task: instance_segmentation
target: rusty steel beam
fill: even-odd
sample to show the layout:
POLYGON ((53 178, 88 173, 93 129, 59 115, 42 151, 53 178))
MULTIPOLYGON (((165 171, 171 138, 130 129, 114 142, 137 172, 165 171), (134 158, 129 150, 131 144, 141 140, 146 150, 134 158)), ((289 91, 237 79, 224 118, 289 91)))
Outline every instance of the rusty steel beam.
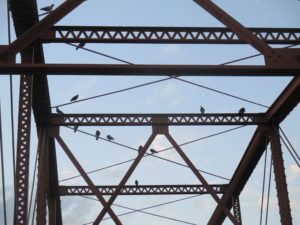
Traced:
MULTIPOLYGON (((244 40, 241 40, 233 31, 227 28, 219 27, 132 27, 110 26, 54 26, 38 40, 45 43, 53 42, 56 43, 74 43, 78 42, 91 43, 129 43, 134 44, 138 43, 151 44, 170 44, 172 43, 181 44, 243 44, 248 43, 244 40)), ((247 28, 254 36, 270 44, 300 44, 300 29, 296 28, 247 28)))
POLYGON ((38 171, 37 178, 38 176, 37 187, 37 205, 36 210, 37 212, 36 223, 40 225, 46 225, 47 221, 46 223, 47 200, 48 178, 47 180, 48 166, 48 156, 49 158, 48 149, 48 129, 45 127, 41 127, 43 128, 40 128, 39 136, 38 151, 38 171))
POLYGON ((212 187, 210 186, 206 180, 202 175, 197 169, 186 154, 184 152, 169 133, 166 133, 164 134, 167 139, 172 145, 176 150, 177 152, 189 167, 198 179, 204 186, 212 197, 217 203, 219 206, 220 204, 222 208, 222 211, 226 214, 233 224, 238 225, 239 225, 238 221, 237 220, 232 214, 229 209, 225 205, 221 205, 221 201, 219 197, 212 187))
POLYGON ((199 125, 254 125, 263 124, 266 122, 265 117, 263 113, 247 113, 243 114, 235 113, 208 113, 204 114, 198 113, 192 113, 188 114, 186 113, 184 114, 52 114, 51 125, 60 126, 72 126, 76 125, 81 126, 141 126, 164 125, 178 125, 182 126, 199 125))
POLYGON ((71 151, 60 136, 57 134, 55 134, 56 139, 57 141, 60 145, 73 164, 79 172, 92 191, 94 195, 96 195, 99 201, 104 206, 102 207, 107 207, 107 209, 107 211, 112 218, 116 225, 122 225, 121 221, 119 219, 112 209, 111 210, 110 205, 108 208, 107 206, 108 204, 100 192, 94 184, 93 182, 84 170, 83 168, 78 161, 71 151))
POLYGON ((194 0, 194 2, 198 4, 200 6, 217 19, 227 27, 236 33, 237 35, 240 39, 245 41, 250 44, 257 50, 261 53, 265 55, 271 55, 271 52, 272 48, 265 42, 254 35, 246 28, 231 16, 228 14, 223 10, 216 5, 216 4, 209 0, 194 0))
POLYGON ((32 73, 37 75, 44 73, 51 75, 98 75, 139 76, 151 75, 160 76, 166 76, 167 73, 170 76, 249 76, 253 77, 260 76, 293 76, 293 74, 299 74, 300 68, 300 63, 292 67, 290 66, 247 66, 249 65, 239 66, 201 65, 148 65, 143 64, 135 65, 113 64, 33 64, 27 64, 0 64, 0 74, 7 74, 32 73))
POLYGON ((266 113, 266 119, 270 122, 277 124, 281 123, 292 110, 296 107, 300 100, 300 77, 296 76, 298 77, 293 78, 287 86, 273 103, 272 107, 270 107, 266 113))
POLYGON ((28 192, 29 170, 30 144, 31 119, 32 85, 32 75, 21 75, 20 80, 19 108, 18 129, 17 141, 16 158, 15 186, 15 194, 14 217, 14 225, 27 225, 28 192))
MULTIPOLYGON (((265 127, 261 126, 256 129, 256 130, 235 172, 231 179, 227 192, 223 196, 221 200, 223 205, 224 204, 231 209, 232 205, 231 198, 233 194, 239 195, 243 189, 247 182, 250 176, 254 170, 262 155, 269 141, 268 135, 265 127)), ((300 100, 299 77, 294 77, 291 81, 282 92, 276 100, 267 111, 266 115, 268 123, 277 123, 283 121, 295 107, 296 107, 300 100)), ((225 214, 221 211, 221 206, 218 205, 212 215, 208 225, 217 225, 222 224, 225 218, 225 214)))
POLYGON ((272 159, 274 171, 277 194, 279 208, 279 212, 281 220, 281 224, 284 225, 293 225, 292 220, 290 204, 287 185, 284 165, 280 140, 279 127, 275 125, 274 126, 270 126, 269 129, 271 141, 272 159))
POLYGON ((62 217, 60 197, 59 193, 58 172, 57 164, 56 153, 54 138, 50 137, 49 140, 49 156, 48 161, 49 159, 48 166, 49 164, 48 171, 48 184, 49 182, 47 200, 48 201, 49 221, 49 225, 62 225, 62 217))
POLYGON ((240 205, 240 201, 238 196, 233 196, 232 199, 232 203, 234 215, 236 219, 239 223, 241 225, 242 225, 242 219, 240 205))
MULTIPOLYGON (((69 13, 86 0, 66 0, 58 7, 50 13, 39 22, 30 27, 23 33, 5 49, 4 50, 0 52, 0 56, 15 54, 22 51, 23 50, 31 44, 40 36, 69 13)), ((37 14, 37 10, 32 7, 30 7, 27 13, 34 12, 35 16, 37 14)), ((31 17, 33 17, 34 16, 30 16, 32 22, 36 19, 31 17)), ((17 11, 21 9, 13 9, 17 11)), ((22 4, 25 5, 29 3, 27 3, 22 4)), ((36 2, 35 4, 36 7, 36 2)), ((21 18, 16 18, 19 19, 21 18)))
MULTIPOLYGON (((133 185, 124 186, 119 195, 158 195, 191 194, 207 194, 209 193, 203 185, 137 185, 139 186, 133 185)), ((60 196, 87 195, 93 195, 92 190, 87 186, 59 186, 59 192, 60 196)), ((116 190, 117 186, 96 186, 102 195, 112 195, 116 190)), ((224 194, 228 186, 224 184, 217 184, 215 185, 210 185, 217 194, 224 194)))
POLYGON ((117 187, 114 192, 111 196, 107 202, 107 203, 103 208, 97 217, 93 224, 96 225, 97 225, 101 222, 105 215, 110 210, 111 206, 119 194, 120 194, 126 183, 130 177, 141 160, 150 146, 157 135, 156 133, 152 133, 147 141, 140 151, 138 155, 129 168, 126 172, 124 176, 117 187))

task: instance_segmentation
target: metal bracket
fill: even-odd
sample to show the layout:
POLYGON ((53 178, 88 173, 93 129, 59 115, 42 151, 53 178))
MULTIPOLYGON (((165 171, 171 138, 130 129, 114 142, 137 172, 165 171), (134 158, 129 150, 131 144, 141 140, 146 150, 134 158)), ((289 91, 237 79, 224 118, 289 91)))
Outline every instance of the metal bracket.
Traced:
POLYGON ((12 53, 6 51, 6 50, 8 47, 8 45, 0 45, 0 52, 3 54, 0 54, 0 64, 3 63, 3 64, 6 63, 15 64, 16 58, 16 54, 12 54, 12 53))
POLYGON ((153 125, 152 128, 153 133, 160 134, 168 134, 169 132, 168 125, 157 125, 160 124, 168 124, 168 117, 162 116, 154 116, 152 117, 152 121, 153 125))
POLYGON ((298 49, 288 49, 284 48, 286 49, 274 49, 270 51, 270 54, 267 54, 265 57, 266 65, 275 68, 283 67, 290 68, 299 68, 300 64, 300 50, 298 49))

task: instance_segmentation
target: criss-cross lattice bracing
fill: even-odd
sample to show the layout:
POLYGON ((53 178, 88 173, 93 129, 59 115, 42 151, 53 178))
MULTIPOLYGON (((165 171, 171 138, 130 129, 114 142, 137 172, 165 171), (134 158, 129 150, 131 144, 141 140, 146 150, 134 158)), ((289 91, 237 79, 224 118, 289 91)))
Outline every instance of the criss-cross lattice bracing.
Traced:
POLYGON ((27 223, 27 212, 28 190, 29 164, 30 146, 31 107, 32 97, 32 75, 21 75, 20 84, 19 110, 18 135, 17 149, 16 168, 16 185, 15 208, 15 216, 14 220, 16 225, 22 225, 27 223))
MULTIPOLYGON (((119 195, 159 195, 180 194, 209 194, 203 185, 139 185, 137 186, 124 186, 119 195)), ((85 186, 60 186, 59 191, 60 195, 93 195, 92 191, 89 187, 85 186)), ((97 186, 98 190, 100 191, 102 195, 112 195, 115 191, 118 186, 97 186)), ((211 185, 215 192, 219 194, 224 194, 227 188, 227 185, 211 185)))
MULTIPOLYGON (((234 32, 227 28, 218 28, 176 27, 170 28, 172 27, 103 27, 75 26, 55 26, 48 31, 47 35, 42 35, 41 40, 45 42, 65 42, 106 43, 181 43, 185 44, 189 43, 206 43, 229 44, 234 44, 247 43, 240 39, 234 32)), ((270 28, 248 28, 255 36, 271 44, 299 44, 300 40, 300 29, 270 28)))
POLYGON ((95 126, 136 126, 167 125, 234 125, 254 125, 261 124, 265 123, 264 114, 220 114, 209 114, 211 113, 203 114, 200 113, 196 114, 130 114, 72 114, 67 114, 61 115, 57 114, 52 116, 52 124, 61 126, 64 125, 95 126), (155 122, 155 120, 161 118, 160 122, 155 122))

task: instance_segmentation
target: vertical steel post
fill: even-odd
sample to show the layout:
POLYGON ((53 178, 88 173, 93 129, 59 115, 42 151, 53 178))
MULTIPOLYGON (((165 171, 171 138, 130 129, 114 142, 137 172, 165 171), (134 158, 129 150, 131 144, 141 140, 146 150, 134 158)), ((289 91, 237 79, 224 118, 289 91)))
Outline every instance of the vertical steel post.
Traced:
POLYGON ((242 225, 242 220, 240 207, 240 203, 239 196, 233 195, 232 199, 232 203, 234 216, 239 223, 241 225, 242 225))
POLYGON ((48 201, 49 221, 49 225, 62 225, 61 203, 60 202, 59 189, 58 176, 57 167, 56 152, 54 139, 53 137, 49 137, 48 148, 49 161, 48 162, 49 167, 48 168, 48 174, 49 182, 47 199, 48 201))
POLYGON ((19 108, 18 128, 17 147, 16 161, 15 190, 15 200, 14 225, 27 225, 28 191, 29 162, 30 141, 31 119, 32 88, 32 75, 21 75, 20 80, 19 108))
POLYGON ((38 161, 38 172, 37 193, 37 224, 40 225, 46 225, 46 212, 47 202, 46 204, 47 191, 48 175, 47 177, 48 161, 48 132, 46 127, 41 127, 40 130, 39 134, 38 155, 39 156, 38 161))
POLYGON ((285 171, 280 140, 279 129, 278 125, 270 126, 271 147, 273 164, 277 193, 279 207, 279 211, 282 225, 292 225, 291 209, 290 206, 287 187, 285 171))

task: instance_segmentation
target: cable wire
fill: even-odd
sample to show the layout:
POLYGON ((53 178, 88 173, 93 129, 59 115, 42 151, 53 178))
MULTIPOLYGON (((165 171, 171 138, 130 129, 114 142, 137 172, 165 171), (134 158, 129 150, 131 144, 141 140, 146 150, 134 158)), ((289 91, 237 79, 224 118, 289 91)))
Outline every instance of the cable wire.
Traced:
MULTIPOLYGON (((239 97, 235 95, 231 94, 206 86, 180 78, 172 76, 168 76, 170 77, 181 81, 187 83, 218 93, 226 96, 230 97, 253 104, 266 108, 268 108, 269 107, 260 103, 256 102, 243 98, 239 97)), ((79 47, 84 50, 103 56, 112 59, 131 65, 136 65, 133 63, 113 56, 97 51, 84 47, 79 47)), ((52 108, 59 106, 63 106, 85 101, 92 99, 101 97, 112 94, 122 92, 127 90, 125 89, 114 91, 114 93, 111 93, 94 96, 80 100, 81 101, 76 101, 68 103, 61 104, 53 107, 52 108)), ((257 54, 242 58, 232 61, 230 61, 220 64, 221 66, 244 60, 250 58, 256 57, 263 54, 257 54)), ((73 47, 77 47, 79 46, 73 44, 68 43, 66 44, 73 46, 73 47)), ((159 79, 161 80, 156 80, 155 84, 156 83, 166 80, 164 79, 159 79)), ((297 45, 294 45, 296 44, 285 47, 288 48, 297 45)), ((144 85, 140 85, 140 87, 148 85, 146 82, 144 85)), ((127 89, 130 90, 134 88, 132 88, 127 89)))
POLYGON ((299 161, 300 161, 300 158, 298 154, 288 138, 285 133, 281 127, 279 127, 280 130, 286 140, 291 148, 293 152, 299 161))
POLYGON ((267 147, 265 150, 264 164, 263 175, 262 190, 261 204, 260 213, 260 223, 258 224, 262 225, 263 210, 264 202, 265 185, 266 170, 267 158, 267 147))
MULTIPOLYGON (((202 195, 194 195, 192 196, 186 197, 170 201, 154 205, 146 207, 139 209, 131 209, 133 211, 124 213, 117 215, 118 217, 130 214, 137 212, 140 212, 145 210, 154 208, 171 204, 179 202, 190 199, 201 196, 202 195)), ((82 196, 81 197, 97 201, 99 200, 90 197, 82 196)), ((113 205, 125 208, 124 206, 116 205, 118 204, 113 204, 113 205)), ((93 222, 82 224, 83 225, 91 224, 93 222)), ((105 220, 110 219, 110 217, 102 219, 105 220)), ((130 208, 126 207, 127 208, 129 209, 130 208)), ((191 224, 190 222, 189 224, 191 224)))
MULTIPOLYGON (((14 119, 13 94, 13 78, 12 74, 9 74, 9 80, 10 98, 10 102, 11 120, 11 136, 12 154, 13 173, 14 180, 13 182, 14 194, 15 192, 15 158, 16 160, 15 153, 15 140, 14 123, 14 119)), ((7 0, 7 27, 8 39, 8 43, 11 44, 11 33, 10 26, 11 28, 10 11, 10 0, 7 0)))
POLYGON ((117 90, 94 96, 85 98, 70 102, 53 106, 50 108, 53 108, 60 107, 77 103, 84 101, 90 100, 93 99, 102 97, 107 96, 118 93, 124 92, 130 90, 136 89, 142 87, 157 83, 165 81, 172 79, 174 78, 172 77, 168 77, 170 78, 166 78, 149 82, 137 85, 122 89, 117 90))
POLYGON ((271 181, 272 172, 272 168, 273 162, 271 157, 269 172, 269 176, 268 187, 267 202, 266 209, 265 221, 265 225, 269 224, 268 223, 268 220, 269 206, 270 193, 271 181))
POLYGON ((1 101, 0 103, 0 146, 1 160, 2 182, 2 188, 3 204, 4 220, 4 224, 7 225, 7 216, 6 199, 5 182, 5 176, 4 163, 3 146, 2 126, 1 106, 1 101))
MULTIPOLYGON (((38 152, 39 152, 38 149, 37 149, 34 168, 33 178, 31 190, 30 197, 30 199, 28 211, 27 224, 29 224, 29 217, 31 212, 33 197, 34 193, 33 195, 35 183, 36 173, 37 166, 38 156, 39 155, 38 152)), ((32 219, 34 219, 33 217, 32 219)))
MULTIPOLYGON (((209 135, 199 138, 180 144, 179 146, 182 146, 190 144, 199 141, 203 140, 226 133, 232 131, 239 129, 245 126, 246 125, 244 125, 229 129, 219 132, 209 135)), ((135 157, 134 159, 130 159, 122 162, 111 165, 98 169, 87 172, 87 174, 95 173, 96 172, 110 168, 124 164, 135 160, 135 157)), ((183 164, 161 157, 151 154, 145 153, 144 157, 150 156, 154 157, 182 166, 189 168, 187 165, 183 164)), ((138 149, 113 141, 109 141, 103 138, 99 137, 102 140, 110 142, 110 143, 118 145, 126 148, 131 150, 138 151, 138 149)), ((197 170, 199 171, 206 174, 225 180, 229 181, 230 179, 205 171, 201 170, 197 170)), ((62 182, 76 178, 81 177, 81 175, 77 175, 70 177, 61 180, 58 182, 62 182)), ((77 132, 93 137, 97 137, 95 135, 78 129, 77 132)), ((158 153, 159 153, 173 149, 175 147, 170 147, 159 151, 158 153)), ((73 129, 73 128, 66 126, 66 128, 73 129)))
MULTIPOLYGON (((293 151, 294 149, 294 154, 293 153, 293 152, 287 144, 283 137, 281 136, 277 129, 275 129, 276 133, 279 135, 280 139, 287 149, 290 154, 294 160, 295 162, 298 166, 300 169, 300 163, 298 159, 296 157, 299 157, 297 154, 297 153, 294 148, 293 151), (297 155, 296 156, 293 155, 295 154, 297 155)), ((286 135, 285 137, 287 138, 286 135)))

